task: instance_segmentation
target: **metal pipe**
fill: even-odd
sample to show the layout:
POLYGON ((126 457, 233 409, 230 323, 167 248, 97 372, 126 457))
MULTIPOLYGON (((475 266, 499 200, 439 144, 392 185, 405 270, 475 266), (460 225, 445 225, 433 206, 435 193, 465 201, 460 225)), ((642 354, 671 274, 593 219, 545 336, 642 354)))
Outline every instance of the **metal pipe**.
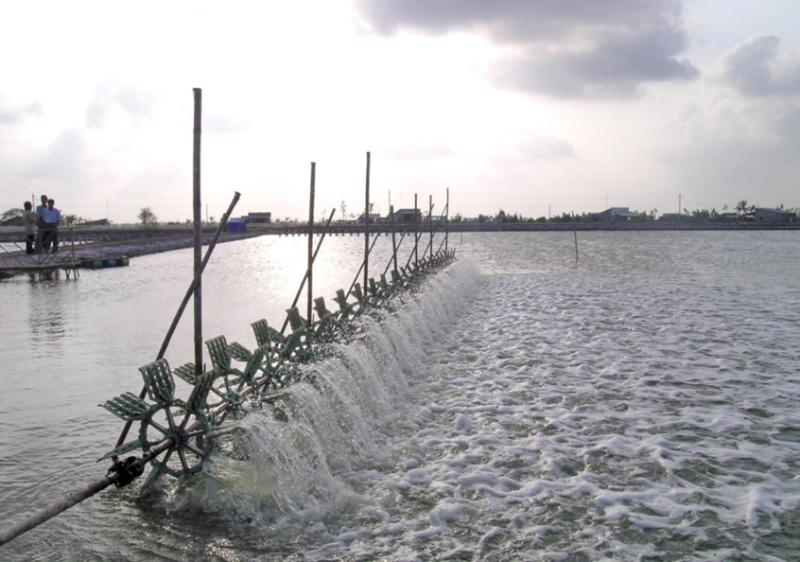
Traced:
MULTIPOLYGON (((5 544, 24 533, 38 526, 75 505, 98 493, 118 481, 119 473, 111 473, 81 488, 67 493, 65 497, 45 507, 11 527, 0 532, 0 546, 5 544)), ((173 440, 169 439, 142 457, 139 461, 141 465, 148 463, 161 453, 173 446, 173 440)))

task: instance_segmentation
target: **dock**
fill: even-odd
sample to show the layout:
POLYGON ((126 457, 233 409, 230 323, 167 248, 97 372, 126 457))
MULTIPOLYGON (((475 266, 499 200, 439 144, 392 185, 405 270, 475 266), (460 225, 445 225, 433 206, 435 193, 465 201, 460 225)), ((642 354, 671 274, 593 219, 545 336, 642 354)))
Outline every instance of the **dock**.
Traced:
MULTIPOLYGON (((19 274, 38 274, 49 275, 55 272, 64 271, 67 277, 77 277, 81 268, 96 269, 129 265, 129 258, 144 255, 192 247, 193 243, 192 232, 186 229, 161 231, 157 229, 149 229, 144 236, 141 229, 132 231, 118 231, 113 237, 87 229, 87 234, 71 237, 68 231, 62 234, 64 239, 57 253, 27 255, 21 248, 20 243, 24 244, 24 233, 6 233, 2 239, 7 245, 17 249, 0 252, 0 279, 11 277, 19 274), (129 236, 122 236, 123 232, 128 232, 129 236)), ((257 232, 223 233, 220 237, 220 242, 232 241, 261 235, 257 232)), ((208 244, 214 233, 210 231, 203 234, 203 243, 208 244)))

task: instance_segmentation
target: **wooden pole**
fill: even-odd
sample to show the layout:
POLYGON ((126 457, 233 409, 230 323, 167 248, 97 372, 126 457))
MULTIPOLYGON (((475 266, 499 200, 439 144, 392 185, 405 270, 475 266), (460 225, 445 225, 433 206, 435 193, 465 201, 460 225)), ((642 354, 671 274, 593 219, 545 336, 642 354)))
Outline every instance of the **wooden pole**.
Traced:
POLYGON ((445 211, 446 211, 445 218, 445 242, 444 247, 446 254, 448 250, 449 228, 449 187, 446 190, 446 204, 445 211))
POLYGON ((432 195, 429 195, 429 217, 430 239, 429 243, 430 249, 430 257, 433 258, 433 231, 432 216, 433 206, 432 199, 432 195))
POLYGON ((419 228, 419 221, 418 200, 417 198, 418 196, 415 192, 414 197, 414 205, 415 213, 414 217, 415 229, 415 238, 414 255, 414 259, 415 267, 418 266, 418 250, 419 228))
MULTIPOLYGON (((321 248, 323 242, 328 232, 328 228, 337 209, 333 208, 325 225, 325 228, 320 239, 317 244, 312 257, 312 265, 315 260, 321 248)), ((308 269, 307 269, 294 298, 289 308, 293 308, 297 303, 301 295, 307 279, 308 269)), ((288 315, 282 326, 281 331, 282 335, 284 333, 289 321, 288 315)))
MULTIPOLYGON (((428 243, 425 247, 423 251, 423 256, 430 250, 432 253, 432 246, 433 239, 431 238, 428 243)), ((445 215, 445 212, 443 211, 440 215, 438 220, 442 221, 445 215)), ((437 247, 437 253, 441 248, 444 243, 444 239, 443 238, 438 249, 437 247)))
POLYGON ((364 244, 365 252, 363 266, 363 286, 365 290, 367 289, 368 275, 368 259, 370 251, 369 238, 369 199, 370 177, 370 170, 371 156, 370 152, 366 152, 366 171, 365 204, 364 218, 365 220, 365 246, 364 244))
POLYGON ((202 90, 194 87, 194 122, 193 157, 193 209, 194 231, 194 275, 195 279, 194 296, 194 352, 195 372, 198 377, 202 373, 203 364, 202 343, 202 297, 201 268, 202 233, 201 214, 201 126, 202 100, 202 90))
MULTIPOLYGON (((395 266, 395 271, 397 271, 397 264, 396 255, 400 248, 405 237, 409 233, 406 231, 404 231, 396 247, 393 258, 388 261, 383 273, 385 275, 394 262, 395 266)), ((409 258, 413 257, 413 251, 412 251, 409 258)), ((405 266, 408 267, 408 261, 405 266)))
MULTIPOLYGON (((361 264, 345 296, 348 297, 351 293, 353 288, 358 280, 359 276, 365 265, 366 258, 361 264)), ((367 256, 370 254, 375 244, 380 237, 375 236, 367 252, 367 256)))
POLYGON ((574 235, 575 250, 576 258, 576 265, 579 259, 578 246, 577 234, 576 230, 573 231, 574 235))
POLYGON ((394 214, 393 205, 390 205, 389 209, 390 211, 390 223, 392 240, 393 256, 394 268, 395 274, 399 274, 397 263, 397 248, 395 235, 395 231, 394 214))
POLYGON ((314 216, 315 182, 315 162, 311 162, 311 169, 310 190, 309 207, 308 236, 307 261, 307 277, 308 281, 307 288, 307 323, 310 328, 312 322, 313 282, 313 238, 314 216))

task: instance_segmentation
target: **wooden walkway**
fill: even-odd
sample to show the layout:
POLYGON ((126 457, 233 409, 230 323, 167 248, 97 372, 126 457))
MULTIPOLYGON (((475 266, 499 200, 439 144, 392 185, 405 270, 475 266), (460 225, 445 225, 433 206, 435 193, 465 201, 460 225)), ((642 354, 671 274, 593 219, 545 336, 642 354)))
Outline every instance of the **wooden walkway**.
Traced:
MULTIPOLYGON (((77 244, 73 245, 67 242, 61 244, 57 253, 27 255, 22 251, 0 253, 0 278, 7 277, 22 273, 42 273, 65 270, 68 277, 79 268, 98 260, 118 260, 124 257, 131 257, 191 247, 194 243, 190 232, 188 236, 179 236, 171 235, 163 237, 138 238, 118 241, 77 244)), ((261 233, 225 233, 220 238, 220 242, 224 242, 257 236, 261 233)), ((212 236, 206 233, 204 244, 209 242, 212 236)))

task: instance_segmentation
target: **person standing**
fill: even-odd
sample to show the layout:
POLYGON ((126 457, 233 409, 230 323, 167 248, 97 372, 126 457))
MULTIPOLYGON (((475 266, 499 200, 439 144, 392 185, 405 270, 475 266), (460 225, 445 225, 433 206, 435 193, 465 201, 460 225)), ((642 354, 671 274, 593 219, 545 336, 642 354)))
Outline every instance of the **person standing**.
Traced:
POLYGON ((54 207, 54 199, 48 199, 47 203, 47 207, 42 214, 42 219, 43 223, 40 231, 43 248, 45 253, 51 252, 56 254, 58 247, 58 226, 62 218, 61 211, 54 207))
POLYGON ((38 221, 38 215, 32 209, 32 203, 28 201, 25 201, 23 215, 26 237, 26 254, 30 255, 34 253, 35 246, 34 244, 36 237, 36 228, 38 221))
POLYGON ((43 194, 41 197, 41 204, 36 207, 37 222, 38 230, 36 237, 35 250, 36 253, 42 253, 44 249, 43 244, 43 239, 44 221, 43 217, 44 213, 47 209, 48 196, 43 194))

